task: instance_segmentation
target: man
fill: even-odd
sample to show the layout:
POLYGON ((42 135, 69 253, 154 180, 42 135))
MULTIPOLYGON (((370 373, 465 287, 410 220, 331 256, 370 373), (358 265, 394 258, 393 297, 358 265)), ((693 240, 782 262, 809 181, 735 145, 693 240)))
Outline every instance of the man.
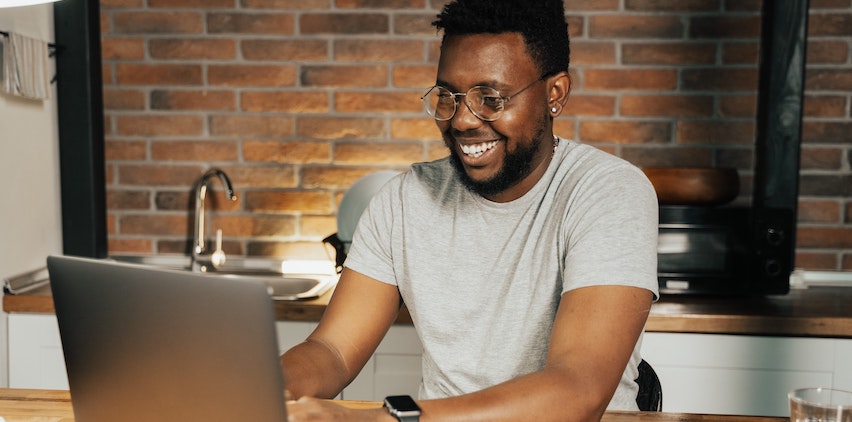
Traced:
POLYGON ((391 181, 375 196, 360 221, 336 291, 315 333, 281 357, 290 395, 301 398, 288 404, 292 420, 396 421, 387 409, 353 411, 312 397, 333 397, 355 378, 393 322, 404 301, 423 344, 423 376, 418 403, 423 421, 598 420, 606 409, 636 409, 636 375, 643 327, 656 292, 657 201, 653 188, 638 168, 596 149, 553 136, 552 123, 567 104, 571 83, 568 73, 568 37, 562 0, 457 0, 445 6, 434 25, 444 31, 436 84, 423 97, 425 109, 435 118, 451 157, 417 165, 391 181))

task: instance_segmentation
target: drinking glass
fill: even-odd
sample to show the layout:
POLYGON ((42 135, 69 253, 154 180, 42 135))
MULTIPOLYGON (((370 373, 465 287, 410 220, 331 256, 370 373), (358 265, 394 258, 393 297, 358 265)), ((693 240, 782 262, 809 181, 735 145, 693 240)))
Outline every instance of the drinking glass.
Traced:
POLYGON ((790 422, 852 422, 852 392, 828 388, 803 388, 790 391, 788 394, 790 410, 790 422))

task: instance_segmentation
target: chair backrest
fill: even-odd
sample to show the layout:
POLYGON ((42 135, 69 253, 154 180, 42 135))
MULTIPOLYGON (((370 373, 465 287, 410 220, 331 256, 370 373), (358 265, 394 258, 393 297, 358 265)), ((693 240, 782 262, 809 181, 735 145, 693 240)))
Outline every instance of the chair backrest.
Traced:
POLYGON ((661 383, 656 373, 649 363, 643 359, 638 366, 638 377, 636 381, 639 387, 639 391, 636 400, 638 407, 641 411, 662 411, 662 397, 663 395, 661 383))

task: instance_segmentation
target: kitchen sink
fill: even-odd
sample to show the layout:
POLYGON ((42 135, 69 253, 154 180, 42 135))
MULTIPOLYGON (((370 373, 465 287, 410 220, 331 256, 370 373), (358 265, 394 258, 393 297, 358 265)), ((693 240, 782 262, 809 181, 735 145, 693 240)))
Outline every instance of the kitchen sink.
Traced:
MULTIPOLYGON (((279 300, 302 300, 315 298, 325 293, 335 285, 338 277, 334 270, 334 263, 326 261, 284 260, 266 257, 228 256, 225 263, 218 268, 198 272, 209 276, 261 282, 267 285, 273 298, 279 300)), ((115 255, 108 258, 114 261, 174 270, 192 271, 192 264, 190 256, 161 254, 163 255, 115 255)))

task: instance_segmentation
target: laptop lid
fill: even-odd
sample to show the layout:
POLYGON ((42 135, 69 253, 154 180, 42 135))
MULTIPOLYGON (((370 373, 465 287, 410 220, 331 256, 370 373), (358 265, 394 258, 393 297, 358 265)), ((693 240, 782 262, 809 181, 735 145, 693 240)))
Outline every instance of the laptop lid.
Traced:
POLYGON ((145 421, 286 421, 283 378, 278 353, 273 304, 266 286, 260 283, 222 279, 181 271, 158 269, 104 260, 58 256, 49 256, 47 263, 64 354, 75 419, 85 422, 145 421))

